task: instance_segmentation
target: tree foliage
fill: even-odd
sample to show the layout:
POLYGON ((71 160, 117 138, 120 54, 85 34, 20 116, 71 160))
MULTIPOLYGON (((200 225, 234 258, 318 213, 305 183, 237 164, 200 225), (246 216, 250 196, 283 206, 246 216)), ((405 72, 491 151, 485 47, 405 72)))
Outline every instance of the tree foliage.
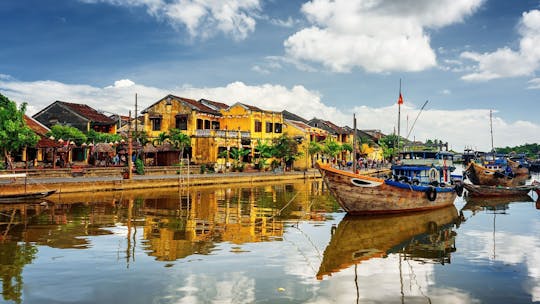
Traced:
POLYGON ((290 137, 285 133, 279 137, 274 140, 274 148, 275 152, 274 156, 282 161, 287 163, 294 160, 298 158, 301 154, 298 149, 298 143, 294 138, 290 137))
POLYGON ((94 130, 91 130, 87 132, 87 139, 89 142, 98 143, 110 142, 121 141, 122 139, 121 135, 117 134, 113 134, 98 132, 94 130))
POLYGON ((24 114, 26 110, 26 103, 23 103, 18 109, 15 102, 0 94, 0 149, 3 153, 10 168, 14 168, 11 159, 11 154, 27 146, 32 147, 36 144, 39 138, 26 124, 24 118, 24 114))
POLYGON ((532 143, 534 144, 526 144, 518 146, 511 147, 507 146, 503 148, 496 148, 496 152, 499 153, 508 154, 515 153, 520 154, 524 154, 528 157, 532 158, 536 158, 537 157, 539 152, 540 152, 540 145, 536 143, 532 143))
MULTIPOLYGON (((45 135, 50 136, 54 136, 55 140, 74 141, 78 146, 87 140, 87 136, 83 132, 76 128, 69 126, 55 125, 51 127, 51 130, 45 135)), ((98 132, 92 131, 96 133, 98 132)))

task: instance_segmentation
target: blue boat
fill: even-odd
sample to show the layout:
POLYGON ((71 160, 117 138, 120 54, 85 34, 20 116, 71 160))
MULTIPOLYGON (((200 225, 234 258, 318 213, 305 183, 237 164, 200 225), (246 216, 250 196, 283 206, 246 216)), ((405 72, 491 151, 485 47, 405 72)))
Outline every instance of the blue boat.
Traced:
POLYGON ((453 163, 454 154, 447 151, 423 151, 408 151, 400 152, 400 160, 391 167, 392 171, 392 178, 397 181, 406 182, 414 185, 429 186, 441 186, 441 187, 454 185, 457 180, 461 181, 461 176, 451 174, 456 169, 453 163))

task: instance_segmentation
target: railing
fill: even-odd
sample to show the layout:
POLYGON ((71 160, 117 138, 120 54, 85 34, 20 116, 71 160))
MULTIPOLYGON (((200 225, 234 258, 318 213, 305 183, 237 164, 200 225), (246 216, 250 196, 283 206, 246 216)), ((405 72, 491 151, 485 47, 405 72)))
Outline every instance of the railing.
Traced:
POLYGON ((250 139, 251 137, 251 132, 247 131, 242 131, 220 130, 200 129, 196 129, 194 133, 195 137, 207 137, 228 138, 233 138, 250 139))

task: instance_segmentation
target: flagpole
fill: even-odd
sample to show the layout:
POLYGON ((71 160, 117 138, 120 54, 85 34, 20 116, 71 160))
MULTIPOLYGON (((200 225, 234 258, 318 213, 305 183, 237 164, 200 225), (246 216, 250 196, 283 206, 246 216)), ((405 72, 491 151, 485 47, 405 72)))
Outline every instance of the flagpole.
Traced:
POLYGON ((397 145, 398 157, 399 157, 400 139, 400 110, 402 101, 401 88, 401 78, 400 80, 399 87, 399 91, 398 108, 398 132, 397 145))

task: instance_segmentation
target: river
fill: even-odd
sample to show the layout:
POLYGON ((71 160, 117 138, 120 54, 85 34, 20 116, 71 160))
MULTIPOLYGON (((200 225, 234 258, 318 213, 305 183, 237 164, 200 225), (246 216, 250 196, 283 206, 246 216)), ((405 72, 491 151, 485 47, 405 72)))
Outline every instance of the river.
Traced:
POLYGON ((55 195, 36 204, 0 205, 0 302, 11 303, 340 303, 526 303, 540 301, 540 213, 535 194, 505 201, 457 199, 454 206, 434 211, 392 216, 358 217, 345 216, 319 181, 301 181, 292 183, 231 185, 220 187, 178 188, 163 190, 55 195))

